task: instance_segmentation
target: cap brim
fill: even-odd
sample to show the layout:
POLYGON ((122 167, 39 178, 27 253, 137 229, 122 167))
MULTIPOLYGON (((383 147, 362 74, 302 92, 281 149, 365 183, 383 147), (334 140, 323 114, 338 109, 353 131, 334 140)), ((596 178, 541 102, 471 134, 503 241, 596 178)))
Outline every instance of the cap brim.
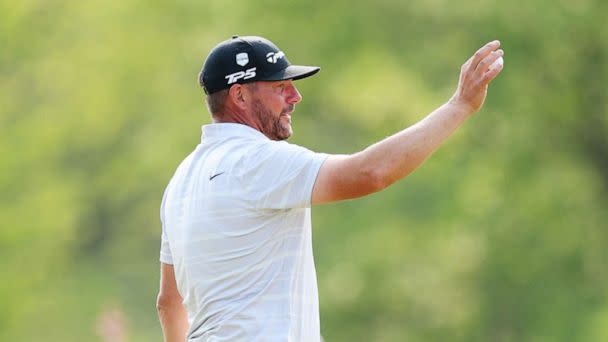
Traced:
POLYGON ((295 80, 302 79, 313 75, 317 73, 320 69, 320 67, 314 66, 307 66, 291 65, 286 68, 278 72, 273 74, 266 77, 261 78, 260 80, 273 81, 286 80, 290 79, 295 80))

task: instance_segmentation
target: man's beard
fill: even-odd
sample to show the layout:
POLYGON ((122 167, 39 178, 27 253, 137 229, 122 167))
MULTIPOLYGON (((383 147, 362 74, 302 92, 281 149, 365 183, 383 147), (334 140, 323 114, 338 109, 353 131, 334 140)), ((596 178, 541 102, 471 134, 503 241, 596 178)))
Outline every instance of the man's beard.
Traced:
MULTIPOLYGON (((256 116, 261 126, 262 132, 264 134, 272 140, 286 140, 291 136, 292 132, 290 123, 282 123, 281 121, 282 115, 277 117, 264 106, 261 101, 256 99, 253 105, 253 115, 256 116)), ((285 110, 282 114, 289 112, 294 109, 292 107, 285 110)))

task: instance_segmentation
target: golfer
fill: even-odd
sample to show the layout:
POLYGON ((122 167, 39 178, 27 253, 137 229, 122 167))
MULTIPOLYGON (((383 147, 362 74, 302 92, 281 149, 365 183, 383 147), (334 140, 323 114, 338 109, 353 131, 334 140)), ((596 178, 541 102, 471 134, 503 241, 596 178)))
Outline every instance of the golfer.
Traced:
POLYGON ((162 238, 160 255, 161 277, 157 306, 165 341, 277 341, 310 342, 320 341, 318 294, 312 247, 310 209, 312 205, 361 197, 381 190, 408 175, 419 166, 468 118, 481 108, 487 93, 488 85, 502 70, 500 43, 494 40, 481 48, 462 66, 456 92, 448 101, 417 123, 359 152, 347 155, 333 155, 317 153, 285 141, 292 135, 291 116, 302 97, 293 82, 319 72, 319 67, 291 65, 284 52, 267 39, 253 36, 235 36, 212 48, 198 76, 214 123, 202 127, 201 141, 179 166, 165 190, 161 206, 162 238))

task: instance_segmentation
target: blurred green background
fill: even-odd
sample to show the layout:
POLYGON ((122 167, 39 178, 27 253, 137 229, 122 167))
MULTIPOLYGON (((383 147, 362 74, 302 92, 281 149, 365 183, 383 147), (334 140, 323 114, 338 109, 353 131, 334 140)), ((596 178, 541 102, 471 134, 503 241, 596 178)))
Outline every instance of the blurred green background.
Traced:
POLYGON ((322 332, 327 341, 608 341, 608 45, 607 2, 602 0, 502 1, 494 0, 354 1, 82 1, 4 0, 0 4, 0 341, 160 341, 162 336, 154 305, 158 286, 160 229, 158 210, 162 193, 176 166, 200 140, 200 125, 210 122, 196 76, 210 48, 234 34, 266 35, 285 51, 292 63, 321 65, 318 76, 297 83, 304 98, 293 117, 295 133, 291 141, 321 152, 352 153, 414 122, 447 100, 455 89, 460 65, 483 43, 499 38, 505 51, 505 70, 492 85, 484 108, 463 126, 420 170, 385 191, 362 199, 318 207, 313 210, 315 255, 320 294, 322 332))

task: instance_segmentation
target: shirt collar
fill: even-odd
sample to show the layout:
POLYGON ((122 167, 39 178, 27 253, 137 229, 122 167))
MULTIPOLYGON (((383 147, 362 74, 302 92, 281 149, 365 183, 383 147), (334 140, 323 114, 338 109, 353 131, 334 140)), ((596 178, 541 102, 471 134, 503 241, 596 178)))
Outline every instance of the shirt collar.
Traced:
POLYGON ((269 140, 264 134, 257 130, 249 126, 241 124, 235 123, 214 123, 201 126, 202 132, 201 140, 210 139, 215 139, 232 137, 236 137, 256 139, 264 139, 269 140))

